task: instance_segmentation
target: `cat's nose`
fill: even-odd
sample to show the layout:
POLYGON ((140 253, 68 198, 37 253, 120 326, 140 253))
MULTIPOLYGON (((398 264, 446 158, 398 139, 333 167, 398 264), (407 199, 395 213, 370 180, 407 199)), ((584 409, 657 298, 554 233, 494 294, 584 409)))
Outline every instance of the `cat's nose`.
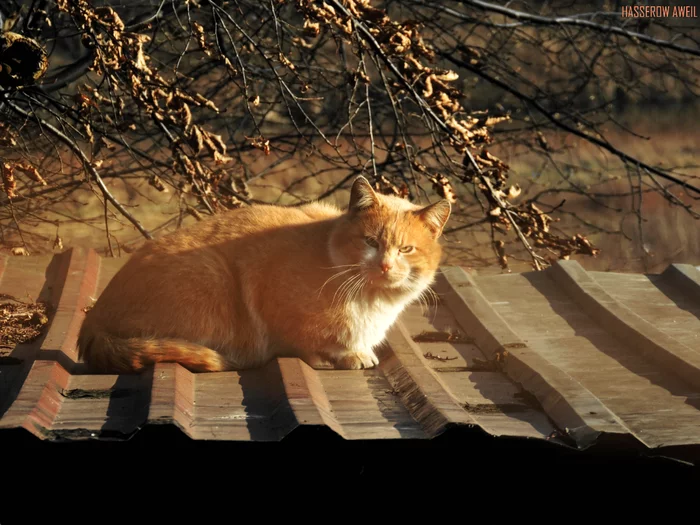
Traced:
POLYGON ((381 264, 381 268, 383 273, 387 273, 388 271, 392 269, 393 265, 391 263, 387 262, 382 262, 381 264))

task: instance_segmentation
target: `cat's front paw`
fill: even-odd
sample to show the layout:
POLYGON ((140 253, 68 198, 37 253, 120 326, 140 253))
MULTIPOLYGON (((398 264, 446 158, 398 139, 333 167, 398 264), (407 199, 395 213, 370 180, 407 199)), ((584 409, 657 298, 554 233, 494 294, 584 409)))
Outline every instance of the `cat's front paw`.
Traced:
POLYGON ((351 352, 340 355, 335 362, 335 369, 345 369, 349 370, 366 369, 371 368, 380 363, 374 352, 370 350, 371 351, 359 352, 351 352))

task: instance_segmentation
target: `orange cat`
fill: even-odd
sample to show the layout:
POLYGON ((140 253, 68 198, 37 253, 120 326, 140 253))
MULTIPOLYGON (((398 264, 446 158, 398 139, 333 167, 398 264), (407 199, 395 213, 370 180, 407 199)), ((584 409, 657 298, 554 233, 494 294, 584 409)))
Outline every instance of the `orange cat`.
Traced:
POLYGON ((452 211, 446 199, 424 208, 399 198, 375 193, 366 179, 358 176, 353 185, 347 213, 331 205, 313 203, 297 207, 255 206, 231 211, 146 244, 131 257, 110 282, 84 321, 78 341, 80 355, 93 370, 108 372, 138 371, 155 362, 178 362, 194 371, 217 371, 257 367, 278 356, 298 356, 314 367, 330 364, 341 369, 369 368, 379 363, 372 349, 381 343, 387 331, 404 308, 426 291, 440 262, 441 248, 437 240, 452 211))

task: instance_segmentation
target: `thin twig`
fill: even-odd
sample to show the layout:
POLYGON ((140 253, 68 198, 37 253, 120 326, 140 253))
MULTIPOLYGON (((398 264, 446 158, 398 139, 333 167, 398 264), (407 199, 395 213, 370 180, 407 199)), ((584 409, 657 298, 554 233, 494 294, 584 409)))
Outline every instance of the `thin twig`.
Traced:
POLYGON ((570 133, 580 137, 596 145, 617 156, 622 160, 631 164, 639 166, 648 172, 675 183, 700 195, 700 187, 695 186, 686 181, 664 172, 637 159, 625 153, 606 142, 581 131, 563 122, 548 111, 537 101, 506 83, 492 76, 481 69, 473 67, 468 63, 462 60, 457 59, 454 55, 445 53, 440 53, 441 56, 456 65, 464 68, 480 76, 486 80, 512 94, 521 100, 529 104, 556 126, 570 133))
POLYGON ((54 126, 34 113, 30 113, 25 111, 9 100, 6 100, 7 105, 14 111, 24 117, 35 121, 48 130, 69 148, 78 157, 87 173, 92 177, 100 189, 104 197, 128 220, 133 224, 142 235, 148 239, 154 239, 149 231, 145 229, 137 219, 131 215, 115 197, 111 193, 97 171, 79 146, 70 138, 54 126))

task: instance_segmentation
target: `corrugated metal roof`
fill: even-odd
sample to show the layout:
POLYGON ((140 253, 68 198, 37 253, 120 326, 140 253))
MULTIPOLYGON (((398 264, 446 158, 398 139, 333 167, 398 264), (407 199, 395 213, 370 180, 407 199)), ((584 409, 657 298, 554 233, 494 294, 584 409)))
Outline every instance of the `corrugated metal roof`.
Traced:
POLYGON ((271 441, 282 439, 298 426, 325 426, 347 439, 430 438, 453 426, 478 426, 492 435, 528 437, 586 448, 604 434, 632 437, 650 448, 700 444, 700 271, 691 265, 673 265, 660 275, 618 274, 585 271, 576 261, 562 261, 546 271, 481 277, 457 267, 443 267, 434 287, 441 302, 426 312, 419 306, 410 307, 389 334, 376 369, 358 371, 314 370, 298 359, 279 359, 258 370, 195 374, 176 364, 161 364, 141 375, 90 375, 77 357, 76 338, 85 312, 125 260, 99 257, 93 250, 73 249, 53 257, 0 257, 0 292, 19 298, 48 301, 54 308, 49 325, 39 340, 0 350, 0 429, 23 427, 42 439, 108 438, 129 436, 146 424, 174 424, 194 439, 271 441))

